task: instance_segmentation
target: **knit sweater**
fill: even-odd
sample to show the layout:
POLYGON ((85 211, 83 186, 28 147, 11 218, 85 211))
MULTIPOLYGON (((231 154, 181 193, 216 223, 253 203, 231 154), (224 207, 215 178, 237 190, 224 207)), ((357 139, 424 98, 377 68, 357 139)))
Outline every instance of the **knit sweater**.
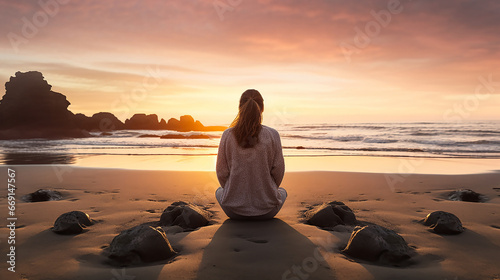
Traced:
POLYGON ((253 148, 243 148, 239 146, 232 132, 232 128, 225 130, 221 138, 218 153, 216 167, 217 176, 220 184, 223 189, 223 194, 221 204, 222 207, 242 216, 257 216, 266 214, 278 208, 281 204, 280 194, 277 191, 284 177, 285 167, 280 137, 278 132, 274 129, 263 125, 258 137, 259 141, 253 148))

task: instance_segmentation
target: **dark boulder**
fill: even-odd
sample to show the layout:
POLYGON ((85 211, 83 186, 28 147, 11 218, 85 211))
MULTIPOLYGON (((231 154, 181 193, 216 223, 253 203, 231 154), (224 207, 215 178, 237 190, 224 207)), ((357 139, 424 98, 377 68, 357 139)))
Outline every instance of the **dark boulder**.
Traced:
POLYGON ((427 216, 422 222, 424 225, 429 226, 435 233, 442 234, 456 234, 463 233, 464 229, 460 220, 458 217, 451 213, 442 211, 436 211, 427 215, 427 216))
POLYGON ((176 225, 189 230, 195 229, 204 226, 208 225, 210 219, 212 215, 209 211, 203 209, 199 206, 181 201, 173 203, 164 210, 161 216, 159 224, 162 226, 172 226, 176 225))
POLYGON ((312 206, 310 210, 304 212, 304 221, 309 224, 317 226, 323 228, 332 228, 338 225, 353 225, 357 224, 357 221, 355 215, 349 207, 342 202, 336 201, 330 201, 332 202, 325 203, 318 205, 312 206))
POLYGON ((114 237, 110 245, 106 250, 105 253, 112 262, 113 264, 123 266, 166 260, 174 256, 176 253, 172 248, 170 243, 164 231, 161 227, 154 227, 147 225, 140 225, 121 232, 120 234, 114 237))
POLYGON ((89 215, 83 212, 79 211, 73 211, 62 214, 56 220, 52 229, 52 231, 59 234, 63 234, 67 235, 72 234, 79 234, 83 232, 85 227, 93 225, 93 221, 90 219, 89 215))
POLYGON ((374 262, 380 261, 381 263, 386 264, 398 265, 405 261, 410 259, 415 253, 414 249, 408 246, 404 238, 399 235, 395 232, 391 230, 378 225, 370 225, 362 227, 357 226, 352 233, 346 248, 342 252, 352 257, 374 262))
POLYGON ((60 192, 46 189, 40 189, 34 192, 23 196, 21 199, 26 202, 35 202, 62 200, 62 195, 60 192))
POLYGON ((448 194, 448 199, 455 201, 480 202, 482 202, 486 200, 486 198, 482 195, 469 189, 458 189, 460 190, 453 191, 448 194))

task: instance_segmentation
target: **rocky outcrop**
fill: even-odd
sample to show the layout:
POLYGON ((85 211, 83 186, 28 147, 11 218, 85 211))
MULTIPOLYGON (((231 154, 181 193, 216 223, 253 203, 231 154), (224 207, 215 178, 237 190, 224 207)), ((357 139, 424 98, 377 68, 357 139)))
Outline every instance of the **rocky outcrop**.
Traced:
POLYGON ((107 112, 102 112, 94 114, 90 117, 84 116, 86 115, 80 113, 75 115, 75 122, 76 126, 82 129, 93 132, 105 132, 124 129, 125 127, 124 123, 122 122, 115 116, 111 113, 107 112))
POLYGON ((198 121, 195 121, 193 117, 189 115, 185 115, 180 117, 180 121, 174 118, 169 119, 167 125, 167 129, 181 132, 196 131, 201 131, 205 128, 204 127, 202 123, 198 121))
POLYGON ((309 210, 304 212, 304 221, 309 224, 314 225, 326 229, 332 229, 338 225, 355 225, 357 222, 355 215, 349 207, 342 202, 336 201, 332 201, 318 205, 313 205, 309 210))
POLYGON ((480 202, 484 202, 487 198, 485 196, 473 191, 469 189, 458 189, 460 190, 453 191, 448 194, 448 199, 455 201, 480 202))
POLYGON ((157 261, 166 260, 176 255, 164 231, 161 227, 154 227, 147 225, 140 225, 121 232, 118 236, 114 237, 109 247, 105 251, 105 253, 112 262, 112 264, 123 266, 140 264, 145 263, 149 263, 157 261))
POLYGON ((189 115, 181 116, 179 120, 172 118, 170 118, 167 123, 164 119, 158 120, 158 116, 154 114, 147 115, 145 114, 135 114, 129 119, 125 120, 125 129, 134 130, 171 130, 180 132, 199 131, 223 131, 228 127, 220 126, 204 126, 201 122, 197 120, 195 121, 193 117, 189 115))
POLYGON ((165 121, 162 118, 159 122, 158 117, 156 114, 145 115, 147 114, 134 114, 131 118, 126 120, 124 126, 125 129, 134 130, 154 130, 167 129, 165 121))
POLYGON ((163 211, 160 220, 159 225, 164 226, 179 226, 185 229, 192 230, 204 226, 208 225, 210 219, 212 215, 209 211, 203 209, 196 205, 188 203, 182 201, 178 201, 173 203, 163 211))
POLYGON ((74 121, 74 114, 67 109, 70 103, 63 94, 51 90, 52 86, 44 79, 42 73, 35 71, 17 72, 5 85, 6 93, 0 101, 0 139, 47 138, 84 137, 89 135, 76 128, 74 121))
POLYGON ((21 199, 26 202, 35 202, 62 200, 62 195, 60 192, 46 189, 40 189, 34 192, 23 196, 21 199))
POLYGON ((222 126, 212 126, 206 127, 200 122, 195 120, 189 115, 182 116, 179 120, 172 118, 167 123, 164 119, 158 120, 158 115, 135 114, 123 123, 112 114, 107 112, 97 113, 90 117, 80 114, 74 114, 67 109, 70 103, 63 94, 52 91, 52 87, 44 78, 41 72, 34 71, 18 72, 5 84, 6 92, 0 102, 0 139, 17 139, 40 138, 53 139, 91 137, 90 132, 106 132, 123 129, 140 130, 172 130, 184 132, 193 131, 221 131, 227 128, 222 126))
POLYGON ((178 120, 174 118, 169 119, 168 123, 167 124, 167 129, 169 130, 173 130, 181 132, 196 131, 222 131, 226 129, 227 129, 227 127, 221 126, 204 126, 201 122, 197 120, 195 121, 193 117, 189 115, 183 115, 185 116, 181 116, 179 120, 178 120))
POLYGON ((92 220, 90 219, 89 215, 83 212, 79 211, 72 211, 63 214, 59 216, 56 220, 52 229, 52 231, 58 234, 70 235, 71 234, 78 234, 82 233, 85 228, 94 224, 92 220))
POLYGON ((391 230, 378 225, 367 225, 369 226, 356 227, 352 233, 346 248, 342 252, 352 257, 353 257, 373 262, 379 262, 386 264, 400 265, 405 261, 410 259, 415 253, 414 249, 408 246, 404 238, 399 235, 395 232, 391 230))
POLYGON ((451 213, 442 211, 436 211, 427 215, 425 219, 421 221, 424 225, 429 226, 435 233, 442 234, 456 234, 463 233, 464 229, 460 220, 458 217, 451 213))

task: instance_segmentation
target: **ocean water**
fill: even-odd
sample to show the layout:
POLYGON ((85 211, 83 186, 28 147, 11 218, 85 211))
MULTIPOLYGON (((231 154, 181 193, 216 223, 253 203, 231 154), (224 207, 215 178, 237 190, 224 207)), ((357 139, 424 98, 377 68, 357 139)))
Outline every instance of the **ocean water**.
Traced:
MULTIPOLYGON (((500 158, 500 121, 485 121, 483 122, 455 123, 432 123, 428 122, 412 123, 379 123, 284 125, 275 128, 280 132, 285 157, 302 156, 350 156, 417 157, 452 158, 500 158)), ((114 131, 110 136, 101 136, 97 134, 93 137, 81 139, 47 140, 43 139, 17 140, 0 140, 0 164, 19 164, 72 163, 76 158, 97 155, 197 155, 215 155, 222 132, 198 132, 180 133, 184 135, 203 134, 209 136, 209 139, 164 139, 149 137, 138 137, 145 134, 160 135, 179 133, 171 131, 130 130, 114 131)))

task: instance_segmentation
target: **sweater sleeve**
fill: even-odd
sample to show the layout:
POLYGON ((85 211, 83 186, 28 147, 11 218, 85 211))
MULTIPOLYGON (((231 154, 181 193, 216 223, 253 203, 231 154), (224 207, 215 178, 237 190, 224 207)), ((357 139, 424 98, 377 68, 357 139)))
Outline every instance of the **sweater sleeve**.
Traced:
POLYGON ((279 134, 276 130, 273 139, 275 143, 274 146, 275 151, 274 156, 273 165, 271 168, 271 175, 274 181, 278 187, 279 187, 283 179, 285 171, 285 166, 283 152, 280 138, 279 134))
POLYGON ((218 148, 218 152, 216 164, 216 171, 217 177, 222 188, 223 186, 223 189, 228 179, 230 174, 226 156, 226 148, 225 150, 227 135, 227 131, 225 131, 221 137, 220 143, 218 148))

